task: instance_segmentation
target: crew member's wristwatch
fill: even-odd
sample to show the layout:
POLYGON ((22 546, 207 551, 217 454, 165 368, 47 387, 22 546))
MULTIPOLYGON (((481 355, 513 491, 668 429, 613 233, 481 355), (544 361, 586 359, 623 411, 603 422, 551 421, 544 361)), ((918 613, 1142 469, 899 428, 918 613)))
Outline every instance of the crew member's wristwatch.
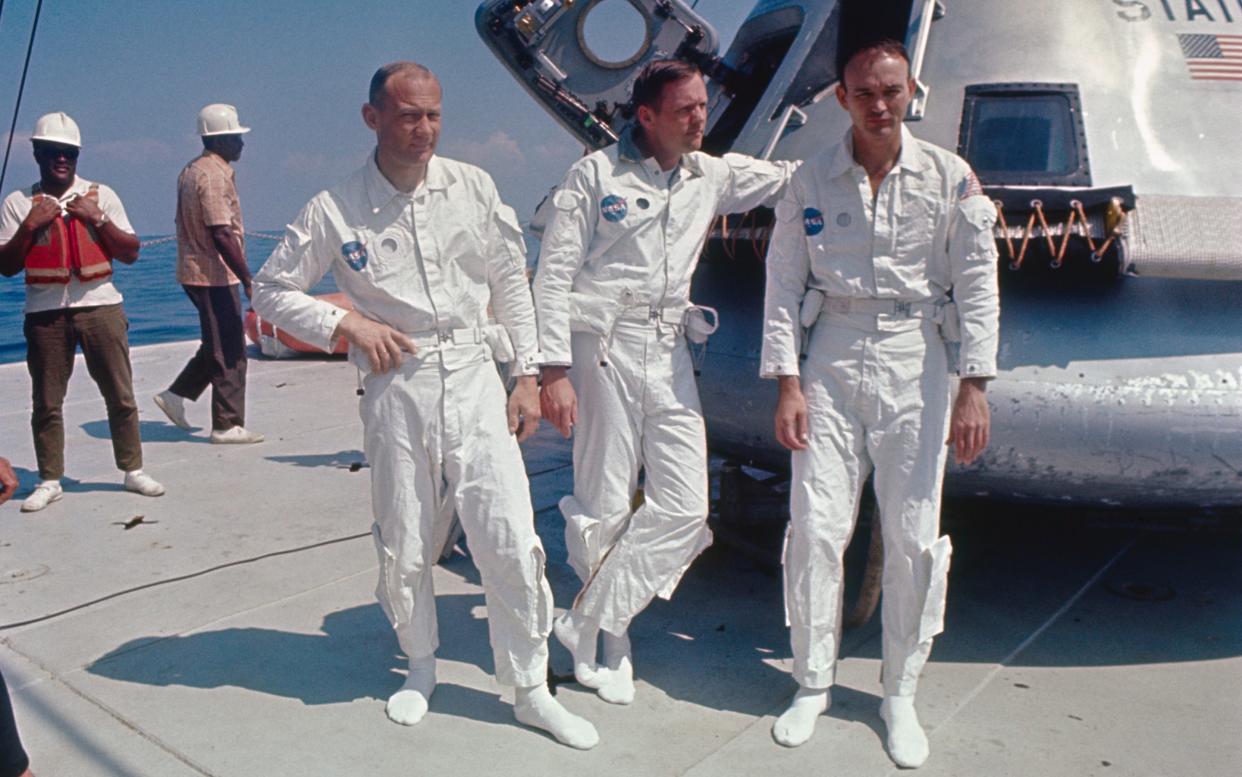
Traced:
POLYGON ((110 217, 105 213, 94 224, 95 229, 100 229, 111 221, 110 217))

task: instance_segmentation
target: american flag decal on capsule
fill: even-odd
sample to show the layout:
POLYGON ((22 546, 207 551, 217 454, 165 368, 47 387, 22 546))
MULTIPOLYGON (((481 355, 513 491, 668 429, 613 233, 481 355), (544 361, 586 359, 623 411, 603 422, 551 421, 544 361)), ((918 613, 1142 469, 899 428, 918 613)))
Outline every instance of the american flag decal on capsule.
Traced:
POLYGON ((1242 81, 1242 35, 1190 34, 1179 34, 1178 39, 1186 61, 1191 78, 1198 80, 1242 81))

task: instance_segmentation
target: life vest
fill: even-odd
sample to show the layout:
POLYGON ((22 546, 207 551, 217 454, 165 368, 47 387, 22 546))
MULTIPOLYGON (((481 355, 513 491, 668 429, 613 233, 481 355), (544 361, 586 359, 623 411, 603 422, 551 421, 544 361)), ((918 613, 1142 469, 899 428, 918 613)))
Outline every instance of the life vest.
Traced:
MULTIPOLYGON (((27 284, 67 284, 73 274, 83 281, 93 281, 112 275, 111 258, 104 248, 94 227, 62 213, 50 223, 35 233, 34 241, 25 258, 25 279, 27 284)), ((32 207, 46 197, 39 184, 33 186, 32 207)), ((85 196, 98 202, 98 185, 92 183, 85 196)))

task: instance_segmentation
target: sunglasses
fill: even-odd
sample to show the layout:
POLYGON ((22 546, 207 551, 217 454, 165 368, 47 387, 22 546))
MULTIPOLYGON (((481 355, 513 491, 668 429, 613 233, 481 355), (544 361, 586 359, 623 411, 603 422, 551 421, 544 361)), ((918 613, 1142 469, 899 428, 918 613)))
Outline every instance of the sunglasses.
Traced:
POLYGON ((55 160, 63 157, 65 159, 69 161, 76 161, 80 153, 80 149, 74 147, 56 146, 41 146, 36 149, 40 155, 50 160, 55 160))

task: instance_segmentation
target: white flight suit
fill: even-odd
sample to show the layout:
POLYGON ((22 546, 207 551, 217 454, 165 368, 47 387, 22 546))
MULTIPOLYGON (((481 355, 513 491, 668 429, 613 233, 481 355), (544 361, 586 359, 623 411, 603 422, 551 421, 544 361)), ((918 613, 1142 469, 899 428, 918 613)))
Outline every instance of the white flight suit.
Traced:
MULTIPOLYGON (((260 315, 303 340, 326 349, 344 311, 305 294, 328 270, 359 313, 411 336, 421 350, 387 373, 366 375, 360 410, 371 477, 375 540, 381 567, 376 595, 410 657, 428 656, 439 646, 431 574, 444 524, 457 510, 482 578, 498 681, 505 685, 534 686, 546 681, 547 640, 552 618, 552 594, 544 576, 545 552, 534 530, 529 488, 518 444, 508 429, 506 394, 491 356, 511 345, 517 356, 517 374, 536 374, 538 357, 534 313, 526 276, 521 232, 512 209, 502 203, 489 175, 476 167, 438 157, 430 159, 425 180, 413 193, 401 193, 381 174, 373 158, 343 183, 314 197, 287 231, 284 239, 254 279, 253 305, 260 315), (489 302, 504 336, 487 329, 489 302)), ((351 348, 350 360, 367 371, 366 357, 351 348)))
POLYGON ((803 324, 811 327, 800 381, 808 409, 809 448, 792 454, 791 521, 784 558, 786 607, 790 624, 795 678, 803 688, 821 689, 833 684, 841 621, 842 558, 855 524, 860 490, 873 469, 884 545, 882 678, 886 696, 911 696, 931 648, 931 638, 942 630, 950 547, 948 537, 939 538, 939 510, 951 403, 950 364, 941 328, 952 329, 950 294, 960 316, 960 354, 957 370, 962 377, 995 376, 999 310, 993 225, 996 213, 967 164, 953 153, 916 139, 903 126, 900 159, 873 196, 867 173, 852 157, 852 135, 801 166, 776 210, 776 225, 768 254, 762 376, 798 375, 803 324), (800 306, 813 289, 826 296, 821 313, 800 322, 800 306))
POLYGON ((574 493, 562 501, 570 563, 584 582, 574 610, 596 620, 608 633, 623 634, 632 618, 657 595, 668 598, 693 559, 710 544, 706 440, 694 371, 682 320, 689 306, 690 280, 712 221, 718 213, 742 212, 776 199, 795 165, 765 162, 732 153, 720 158, 699 152, 685 154, 673 172, 662 171, 654 158, 643 159, 628 131, 618 143, 574 163, 552 198, 553 211, 544 234, 534 286, 544 364, 569 366, 579 408, 573 443, 574 493), (645 472, 643 506, 632 509, 640 468, 645 472))

